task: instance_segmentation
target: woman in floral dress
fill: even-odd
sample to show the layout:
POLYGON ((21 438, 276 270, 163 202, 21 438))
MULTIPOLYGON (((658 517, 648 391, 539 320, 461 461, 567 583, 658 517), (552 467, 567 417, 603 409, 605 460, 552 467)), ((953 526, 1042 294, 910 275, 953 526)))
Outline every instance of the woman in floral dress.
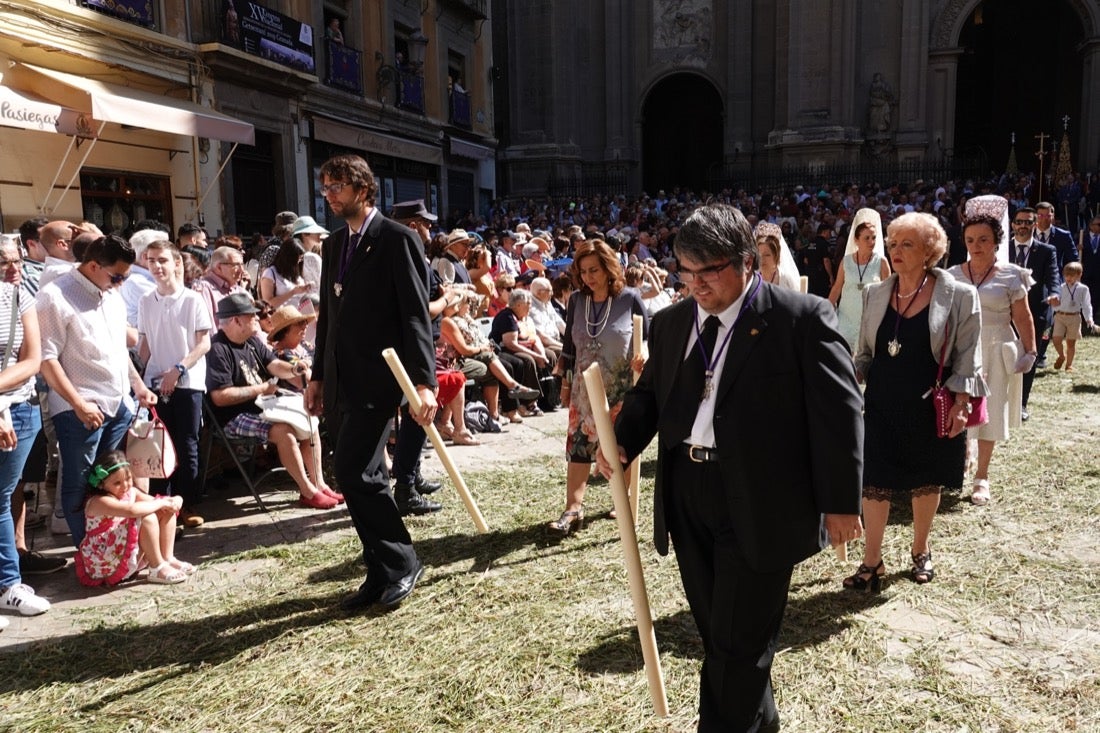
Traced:
POLYGON ((566 535, 582 525, 584 517, 583 503, 590 469, 598 448, 598 440, 589 397, 583 379, 583 372, 595 362, 600 365, 613 420, 619 409, 623 396, 632 384, 632 350, 633 316, 638 314, 644 321, 643 335, 648 329, 648 314, 639 292, 625 287, 624 275, 616 253, 602 240, 587 240, 579 245, 574 255, 571 270, 577 289, 569 301, 563 350, 556 371, 564 377, 561 392, 562 404, 568 406, 566 507, 559 519, 549 524, 551 533, 566 535))

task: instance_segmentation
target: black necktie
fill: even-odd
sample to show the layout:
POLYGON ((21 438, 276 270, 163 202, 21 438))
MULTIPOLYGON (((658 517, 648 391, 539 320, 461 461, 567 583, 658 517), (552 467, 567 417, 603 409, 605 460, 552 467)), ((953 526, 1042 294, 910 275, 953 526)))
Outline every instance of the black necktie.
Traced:
POLYGON ((357 232, 350 235, 341 254, 341 261, 337 281, 342 284, 345 278, 352 259, 361 239, 361 235, 357 232))
POLYGON ((714 353, 720 320, 717 316, 711 315, 704 321, 701 340, 707 356, 707 360, 703 358, 698 342, 693 345, 691 352, 684 365, 685 389, 685 395, 694 399, 688 401, 692 408, 701 400, 705 383, 706 361, 714 358, 714 353))
POLYGON ((1026 266, 1026 245, 1017 245, 1018 250, 1017 255, 1017 261, 1016 263, 1020 266, 1026 266))
POLYGON ((1047 241, 1047 234, 1043 232, 1039 232, 1038 235, 1038 240, 1042 243, 1046 243, 1047 241))

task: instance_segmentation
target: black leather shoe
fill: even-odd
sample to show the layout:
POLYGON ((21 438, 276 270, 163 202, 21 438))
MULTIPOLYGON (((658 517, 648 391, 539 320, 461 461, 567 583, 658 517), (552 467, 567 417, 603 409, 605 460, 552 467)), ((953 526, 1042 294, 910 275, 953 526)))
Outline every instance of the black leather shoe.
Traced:
POLYGON ((391 610, 399 606, 403 600, 411 594, 418 580, 422 577, 424 570, 422 563, 418 562, 410 573, 396 581, 384 587, 377 603, 381 610, 391 610))
POLYGON ((507 394, 511 399, 519 401, 528 401, 537 399, 540 395, 538 391, 520 384, 515 387, 508 390, 507 394))
POLYGON ((340 605, 342 610, 349 613, 359 611, 367 608, 373 605, 379 601, 386 586, 372 583, 368 578, 359 588, 355 593, 341 600, 340 605))
POLYGON ((394 497, 401 516, 418 515, 423 515, 441 510, 442 504, 430 500, 421 495, 414 487, 404 484, 396 484, 394 488, 394 497))
POLYGON ((443 485, 441 482, 426 480, 423 476, 418 473, 415 478, 413 486, 420 495, 426 495, 434 493, 442 489, 443 485))

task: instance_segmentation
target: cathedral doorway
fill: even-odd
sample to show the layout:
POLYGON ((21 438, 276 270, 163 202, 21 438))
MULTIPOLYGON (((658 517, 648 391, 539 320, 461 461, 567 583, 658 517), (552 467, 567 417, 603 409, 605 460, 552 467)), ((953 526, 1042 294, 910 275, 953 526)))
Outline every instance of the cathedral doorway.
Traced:
POLYGON ((658 82, 647 95, 642 112, 642 169, 644 190, 653 196, 660 188, 670 192, 673 187, 689 188, 698 193, 705 188, 708 170, 712 164, 723 162, 723 114, 722 101, 715 87, 700 75, 679 72, 658 82))
MULTIPOLYGON (((1071 151, 1076 158, 1082 142, 1081 117, 1083 60, 1078 49, 1085 36, 1081 19, 1065 0, 1001 0, 979 2, 964 24, 957 45, 964 50, 958 61, 954 155, 963 156, 984 151, 993 171, 1005 169, 1011 146, 1011 136, 1015 132, 1017 164, 1021 171, 1038 171, 1039 133, 1047 134, 1043 147, 1050 153, 1063 136, 1063 117, 1068 116, 1071 151)), ((1051 153, 1043 164, 1046 171, 1057 161, 1051 153)))

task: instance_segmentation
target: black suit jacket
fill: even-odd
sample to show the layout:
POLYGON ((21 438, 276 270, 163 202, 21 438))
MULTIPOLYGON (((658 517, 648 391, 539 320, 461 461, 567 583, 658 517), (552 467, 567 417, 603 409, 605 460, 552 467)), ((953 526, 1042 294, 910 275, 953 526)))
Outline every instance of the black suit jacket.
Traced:
POLYGON ((371 408, 393 410, 402 402, 401 390, 381 354, 385 348, 394 347, 413 383, 436 387, 434 351, 430 319, 427 308, 428 273, 419 236, 412 230, 377 213, 372 218, 349 265, 340 297, 335 292, 341 257, 350 232, 344 225, 324 241, 320 302, 313 380, 323 380, 325 411, 371 408))
MULTIPOLYGON (((1082 277, 1082 282, 1089 286, 1090 290, 1095 290, 1100 284, 1100 249, 1094 254, 1091 248, 1091 238, 1092 234, 1090 230, 1084 229, 1080 236, 1080 261, 1084 270, 1082 277)), ((1097 295, 1095 292, 1092 298, 1096 299, 1097 295)))
POLYGON ((1078 261, 1079 259, 1077 248, 1070 231, 1062 228, 1052 226, 1050 232, 1047 244, 1051 245, 1055 249, 1057 258, 1056 268, 1059 281, 1062 282, 1062 269, 1066 263, 1078 261))
MULTIPOLYGON (((1036 283, 1028 292, 1028 302, 1036 327, 1037 336, 1041 338, 1043 332, 1052 319, 1052 309, 1047 300, 1050 296, 1059 294, 1060 279, 1057 268, 1057 253, 1053 246, 1033 240, 1025 266, 1031 270, 1032 276, 1036 283)), ((1010 257, 1016 254, 1016 241, 1011 240, 1010 257)))
MULTIPOLYGON (((717 395, 714 429, 729 509, 743 554, 751 568, 764 573, 790 567, 825 547, 823 513, 858 514, 861 506, 863 443, 862 397, 856 383, 851 355, 827 300, 764 284, 736 327, 728 345, 717 395)), ((637 384, 626 396, 616 423, 616 436, 631 460, 658 434, 658 469, 655 481, 654 540, 659 553, 667 555, 666 500, 677 489, 671 452, 686 438, 674 417, 685 396, 678 393, 678 374, 694 324, 694 301, 689 299, 660 311, 653 318, 650 334, 650 357, 637 384)))

